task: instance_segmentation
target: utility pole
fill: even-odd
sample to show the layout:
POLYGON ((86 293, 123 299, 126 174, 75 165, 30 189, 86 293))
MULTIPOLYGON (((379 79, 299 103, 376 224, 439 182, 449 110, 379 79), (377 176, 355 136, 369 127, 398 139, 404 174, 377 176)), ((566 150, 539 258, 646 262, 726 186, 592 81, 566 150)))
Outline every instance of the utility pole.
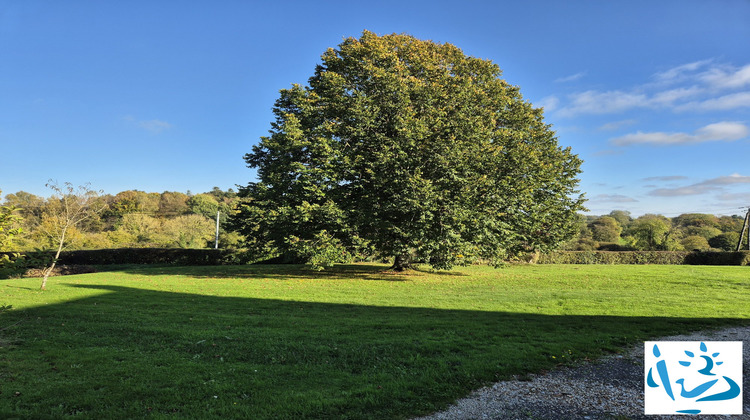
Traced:
POLYGON ((748 235, 748 248, 750 251, 750 229, 748 229, 748 225, 750 224, 750 208, 748 208, 748 211, 744 220, 743 226, 740 235, 739 240, 737 246, 737 251, 741 251, 741 246, 743 241, 743 237, 747 229, 748 235))
POLYGON ((218 249, 219 231, 219 225, 220 211, 217 211, 216 221, 216 225, 215 244, 215 249, 218 249))

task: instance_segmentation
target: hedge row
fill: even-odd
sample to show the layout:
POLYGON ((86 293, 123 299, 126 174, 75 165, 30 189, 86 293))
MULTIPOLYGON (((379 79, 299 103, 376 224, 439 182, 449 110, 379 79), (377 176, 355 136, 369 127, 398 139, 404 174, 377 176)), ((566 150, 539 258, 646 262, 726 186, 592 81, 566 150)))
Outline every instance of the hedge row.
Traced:
POLYGON ((537 263, 542 264, 663 264, 680 265, 684 264, 693 265, 750 265, 750 251, 730 252, 669 251, 560 251, 541 255, 537 263))
MULTIPOLYGON (((239 264, 247 263, 245 253, 241 250, 219 249, 185 249, 163 248, 122 248, 118 249, 108 249, 63 251, 57 264, 74 265, 101 265, 124 264, 154 264, 191 265, 216 265, 239 264)), ((23 255, 30 257, 39 256, 39 252, 24 252, 23 255)), ((48 258, 54 254, 45 252, 48 258)), ((1 253, 10 255, 14 253, 1 253)))
MULTIPOLYGON (((75 265, 149 264, 196 265, 217 265, 244 264, 250 262, 244 250, 212 249, 133 248, 63 251, 58 264, 75 265)), ((560 251, 540 255, 537 263, 542 264, 665 264, 680 265, 684 264, 695 265, 750 265, 750 251, 730 252, 664 251, 560 251)), ((51 258, 51 253, 24 252, 23 255, 32 260, 42 261, 51 258)), ((15 258, 16 253, 0 252, 0 259, 6 254, 11 260, 15 258)))

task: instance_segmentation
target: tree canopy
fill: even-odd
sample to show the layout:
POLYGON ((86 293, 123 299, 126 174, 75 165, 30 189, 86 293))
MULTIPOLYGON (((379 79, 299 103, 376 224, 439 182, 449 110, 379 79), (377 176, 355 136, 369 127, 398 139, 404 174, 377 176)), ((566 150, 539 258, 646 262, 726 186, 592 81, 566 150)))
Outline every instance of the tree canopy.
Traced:
POLYGON ((490 61, 467 56, 456 46, 419 40, 407 35, 377 35, 365 31, 359 39, 351 38, 325 52, 307 86, 296 85, 282 90, 273 110, 276 118, 269 133, 244 157, 249 167, 257 169, 259 180, 241 188, 242 203, 233 223, 255 249, 309 260, 316 255, 344 256, 365 248, 395 260, 394 269, 402 269, 415 260, 429 262, 434 268, 447 268, 481 259, 496 263, 519 252, 552 249, 576 233, 576 212, 582 209, 583 198, 576 189, 581 160, 567 148, 561 148, 541 111, 522 98, 518 88, 501 79, 501 69, 490 61))

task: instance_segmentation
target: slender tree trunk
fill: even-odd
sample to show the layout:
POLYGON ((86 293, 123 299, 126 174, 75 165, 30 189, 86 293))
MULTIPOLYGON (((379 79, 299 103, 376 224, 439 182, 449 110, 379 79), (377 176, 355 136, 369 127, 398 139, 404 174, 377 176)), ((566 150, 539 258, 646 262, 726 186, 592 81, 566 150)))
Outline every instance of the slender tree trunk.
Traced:
POLYGON ((66 229, 65 227, 61 236, 55 256, 50 267, 44 270, 44 275, 42 283, 40 289, 42 290, 46 290, 46 284, 49 276, 50 276, 54 269, 61 253, 64 244, 66 229))

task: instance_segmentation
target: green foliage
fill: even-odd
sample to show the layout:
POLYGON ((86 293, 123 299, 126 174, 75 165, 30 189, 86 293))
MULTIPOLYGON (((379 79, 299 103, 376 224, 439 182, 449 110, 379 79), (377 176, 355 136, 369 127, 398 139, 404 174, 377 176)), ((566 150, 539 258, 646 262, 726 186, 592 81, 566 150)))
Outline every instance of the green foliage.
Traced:
POLYGON ((708 250, 710 247, 708 240, 704 236, 696 235, 692 235, 684 238, 680 242, 682 246, 685 250, 708 250))
POLYGON ((613 210, 608 215, 616 220, 620 226, 624 228, 628 226, 632 222, 632 218, 630 212, 621 210, 613 210))
POLYGON ((542 254, 538 262, 540 264, 662 264, 677 265, 684 264, 686 256, 691 252, 681 251, 557 251, 550 253, 542 254))
POLYGON ((737 252, 694 252, 687 255, 685 261, 686 264, 697 265, 734 265, 745 266, 750 265, 750 251, 741 251, 737 252))
POLYGON ((324 230, 317 233, 313 239, 309 240, 302 239, 292 236, 287 238, 287 246, 293 255, 299 256, 310 264, 313 269, 320 270, 332 266, 336 263, 350 262, 352 258, 346 249, 339 240, 324 230))
POLYGON ((683 229, 683 231, 686 236, 698 236, 702 237, 707 240, 708 240, 722 233, 721 229, 711 226, 689 226, 683 229))
POLYGON ((631 223, 627 232, 634 240, 634 244, 638 249, 647 250, 675 250, 678 244, 675 237, 671 222, 668 218, 658 215, 648 214, 638 218, 631 223))
POLYGON ((687 227, 711 227, 716 228, 719 224, 719 219, 715 215, 694 213, 686 213, 688 214, 683 214, 673 219, 673 223, 678 226, 687 227))
POLYGON ((129 235, 133 244, 156 244, 162 242, 159 236, 161 232, 161 224, 156 218, 140 213, 130 213, 122 216, 117 226, 117 230, 129 235))
POLYGON ((180 248, 205 248, 208 242, 215 238, 214 224, 209 220, 202 216, 194 214, 180 216, 164 221, 163 226, 163 231, 168 245, 180 248))
POLYGON ((152 213, 159 210, 161 195, 154 193, 148 193, 136 190, 127 190, 119 193, 113 197, 109 205, 108 214, 120 216, 130 213, 152 213))
POLYGON ((177 192, 169 192, 167 191, 161 194, 159 204, 158 210, 160 214, 172 216, 177 216, 185 214, 189 212, 189 208, 186 202, 189 200, 189 196, 183 193, 177 192))
POLYGON ((679 265, 683 264, 698 265, 750 265, 750 251, 732 252, 703 252, 681 251, 557 251, 550 253, 542 254, 538 260, 538 264, 640 264, 679 265))
POLYGON ((592 239, 601 242, 615 242, 619 241, 622 228, 615 218, 608 216, 601 216, 591 223, 589 225, 592 235, 592 239))
POLYGON ((394 268, 402 268, 415 260, 422 260, 441 270, 481 259, 496 262, 527 251, 553 249, 576 233, 577 211, 582 209, 583 199, 576 190, 581 161, 567 149, 560 149, 550 127, 543 122, 542 112, 523 100, 517 88, 500 79, 500 67, 489 61, 469 57, 452 45, 421 41, 406 35, 377 36, 367 31, 359 39, 349 38, 336 48, 327 50, 307 87, 296 85, 283 91, 275 104, 271 135, 262 139, 245 158, 250 167, 257 168, 259 180, 241 189, 242 201, 232 225, 249 239, 248 246, 259 251, 266 247, 276 254, 307 252, 309 247, 323 231, 352 254, 355 244, 366 240, 381 256, 395 258, 394 268))
POLYGON ((206 194, 198 194, 189 198, 187 204, 193 214, 201 215, 209 219, 215 219, 217 212, 219 209, 219 203, 212 195, 206 194))
POLYGON ((17 275, 22 273, 21 268, 19 261, 21 254, 5 252, 0 254, 0 279, 6 279, 17 275))
POLYGON ((0 251, 9 249, 13 241, 14 237, 21 233, 21 228, 15 226, 17 221, 19 220, 19 216, 14 214, 16 208, 8 206, 0 206, 0 251))
POLYGON ((24 274, 27 270, 35 268, 44 268, 50 265, 54 259, 54 254, 51 252, 46 252, 41 250, 37 250, 32 252, 18 253, 4 252, 0 252, 0 279, 4 279, 18 277, 24 274))
MULTIPOLYGON (((60 252, 59 263, 69 265, 119 265, 142 264, 163 264, 188 266, 201 265, 215 265, 244 264, 252 261, 244 250, 210 249, 145 248, 118 248, 114 249, 78 250, 60 252)), ((52 261, 54 254, 49 251, 36 250, 22 254, 0 253, 0 259, 6 257, 19 260, 15 274, 20 274, 30 268, 43 268, 52 261)))
POLYGON ((735 251, 739 242, 739 237, 740 233, 738 231, 723 233, 712 238, 708 240, 710 246, 714 248, 720 249, 726 251, 735 251))

